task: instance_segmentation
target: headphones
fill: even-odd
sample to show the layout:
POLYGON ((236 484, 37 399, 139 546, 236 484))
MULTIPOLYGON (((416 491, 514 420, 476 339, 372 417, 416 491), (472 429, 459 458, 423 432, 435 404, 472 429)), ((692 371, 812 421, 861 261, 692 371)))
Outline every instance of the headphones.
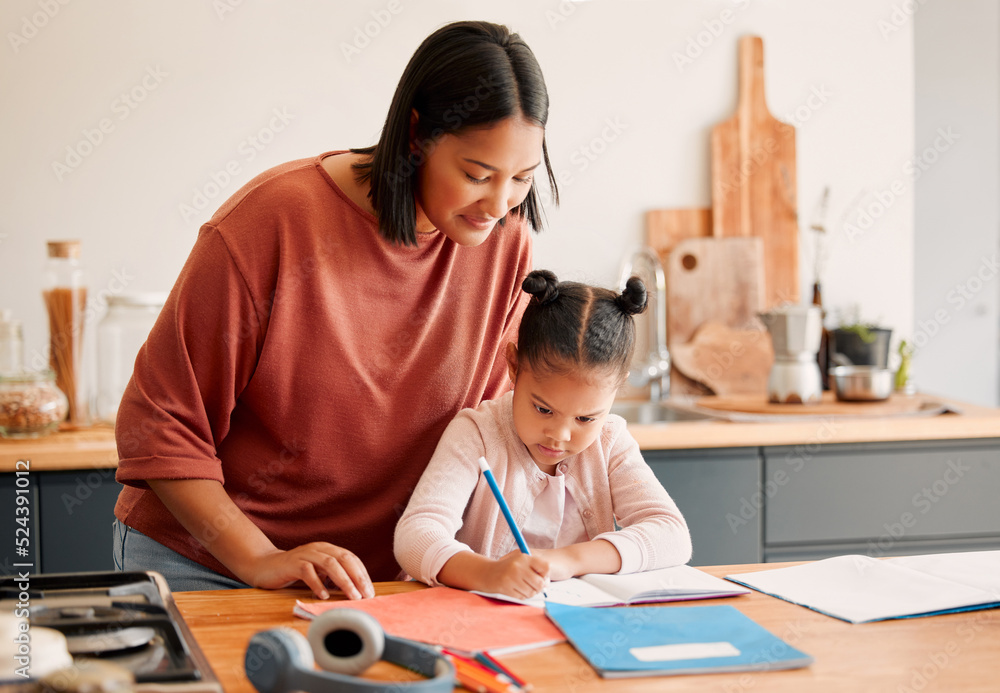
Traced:
POLYGON ((451 662, 435 650, 419 643, 385 634, 377 620, 366 612, 348 608, 336 608, 321 614, 312 621, 306 638, 296 630, 285 627, 259 632, 250 639, 245 658, 245 668, 248 679, 260 693, 284 693, 292 691, 306 691, 312 693, 386 693, 403 690, 419 693, 451 693, 455 685, 455 670, 451 662), (410 683, 361 679, 355 677, 381 658, 425 676, 427 680, 410 683), (314 670, 316 662, 324 671, 314 670))

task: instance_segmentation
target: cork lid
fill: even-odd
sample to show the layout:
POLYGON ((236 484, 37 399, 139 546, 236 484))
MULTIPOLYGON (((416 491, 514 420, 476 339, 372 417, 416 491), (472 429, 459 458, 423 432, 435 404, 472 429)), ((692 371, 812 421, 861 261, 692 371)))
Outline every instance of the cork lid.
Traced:
POLYGON ((47 241, 48 252, 48 256, 54 258, 80 258, 80 240, 60 240, 58 241, 47 241))

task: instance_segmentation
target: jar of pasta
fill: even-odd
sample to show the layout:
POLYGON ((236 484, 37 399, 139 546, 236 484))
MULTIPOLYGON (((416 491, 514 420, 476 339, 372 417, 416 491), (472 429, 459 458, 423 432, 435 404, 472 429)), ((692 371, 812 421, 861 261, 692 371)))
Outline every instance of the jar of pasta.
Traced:
POLYGON ((56 430, 68 414, 68 402, 66 396, 57 386, 55 374, 51 369, 39 372, 26 371, 16 375, 0 376, 0 436, 8 438, 29 438, 40 437, 56 430))

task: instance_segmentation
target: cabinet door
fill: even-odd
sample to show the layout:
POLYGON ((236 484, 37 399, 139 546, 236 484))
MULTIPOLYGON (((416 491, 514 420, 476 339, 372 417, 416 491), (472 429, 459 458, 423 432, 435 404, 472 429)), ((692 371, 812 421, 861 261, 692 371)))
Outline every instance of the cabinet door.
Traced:
POLYGON ((765 448, 764 482, 774 481, 774 492, 766 499, 764 542, 769 547, 854 543, 877 555, 904 547, 908 542, 1000 538, 1000 441, 990 440, 891 443, 815 446, 809 450, 793 448, 765 448))
POLYGON ((26 474, 18 475, 13 472, 0 475, 0 549, 0 574, 9 575, 21 572, 40 573, 41 567, 38 558, 38 550, 40 539, 38 532, 38 481, 41 475, 33 472, 26 474), (19 502, 18 495, 26 499, 19 502), (27 508, 22 513, 17 508, 27 508))
POLYGON ((760 562, 762 553, 761 540, 762 507, 758 501, 761 462, 757 448, 643 451, 645 459, 684 515, 691 533, 693 545, 692 565, 703 566, 760 562))
POLYGON ((42 546, 41 559, 45 572, 104 571, 114 570, 112 551, 112 539, 113 511, 121 485, 115 482, 115 469, 98 469, 61 472, 48 472, 43 475, 40 490, 42 546))

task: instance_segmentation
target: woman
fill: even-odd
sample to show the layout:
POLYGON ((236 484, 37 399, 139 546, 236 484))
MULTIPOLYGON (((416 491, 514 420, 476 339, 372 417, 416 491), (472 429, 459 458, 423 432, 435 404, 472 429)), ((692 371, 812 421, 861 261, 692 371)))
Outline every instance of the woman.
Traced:
POLYGON ((321 599, 331 583, 352 599, 373 595, 371 580, 391 580, 400 573, 392 553, 393 529, 444 428, 458 411, 509 390, 501 346, 514 339, 524 303, 519 283, 532 267, 529 228, 539 229, 542 212, 534 178, 543 163, 555 198, 556 191, 543 137, 549 103, 541 72, 528 46, 503 26, 463 21, 440 28, 422 43, 403 72, 377 145, 291 162, 261 174, 228 200, 204 227, 141 354, 117 415, 118 480, 125 485, 115 508, 115 561, 120 570, 159 570, 174 590, 254 586, 276 589, 302 580, 321 599))

